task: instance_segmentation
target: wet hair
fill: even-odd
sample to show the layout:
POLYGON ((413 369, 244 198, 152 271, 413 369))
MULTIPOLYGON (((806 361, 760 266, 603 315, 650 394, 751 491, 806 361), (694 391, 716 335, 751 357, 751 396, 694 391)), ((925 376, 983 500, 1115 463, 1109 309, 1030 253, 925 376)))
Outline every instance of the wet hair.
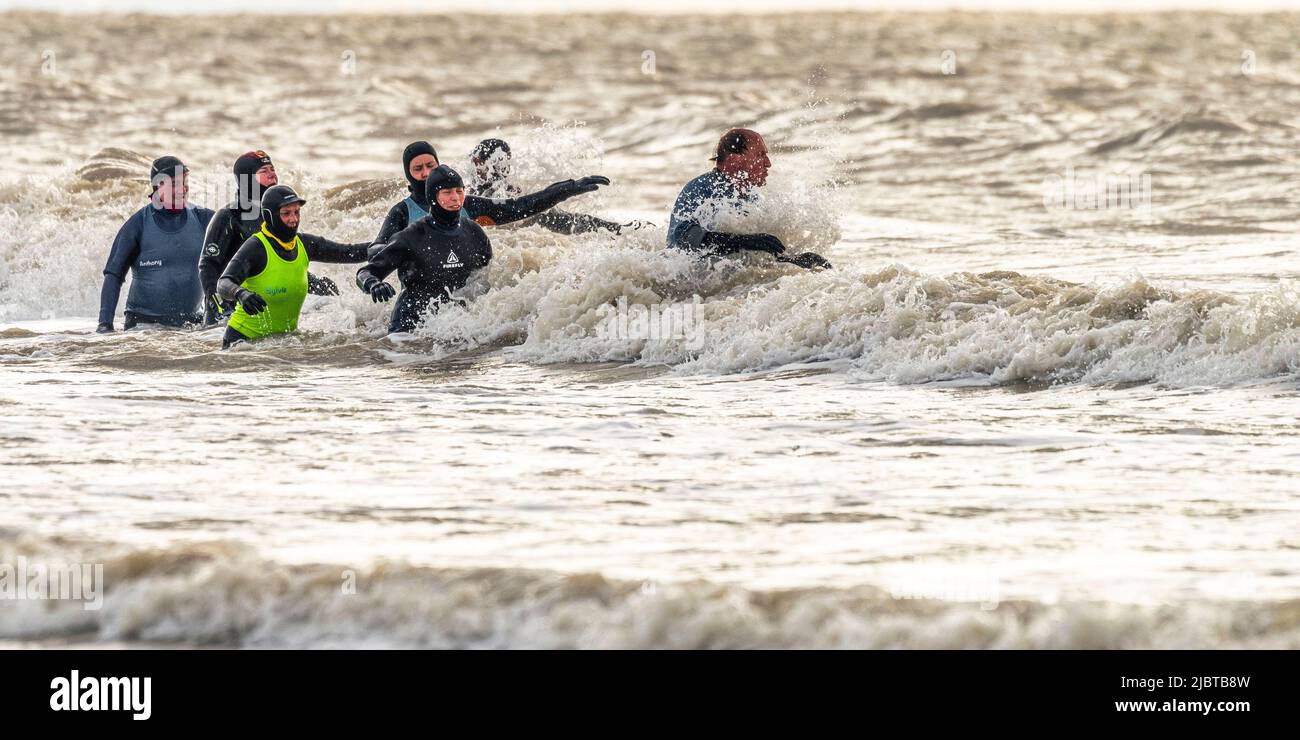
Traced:
POLYGON ((755 132, 747 129, 733 128, 725 133, 719 140, 715 155, 711 160, 720 163, 730 154, 741 154, 749 149, 749 135, 758 136, 755 132))

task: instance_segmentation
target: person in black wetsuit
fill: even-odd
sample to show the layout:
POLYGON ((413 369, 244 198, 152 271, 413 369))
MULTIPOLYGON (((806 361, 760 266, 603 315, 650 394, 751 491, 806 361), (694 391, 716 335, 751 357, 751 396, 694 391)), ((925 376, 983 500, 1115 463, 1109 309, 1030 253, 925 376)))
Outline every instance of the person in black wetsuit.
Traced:
POLYGON ((122 285, 127 272, 131 271, 133 278, 124 313, 123 327, 128 330, 139 324, 178 326, 198 323, 201 289, 195 262, 202 247, 204 230, 214 215, 211 210, 188 204, 188 168, 176 157, 166 156, 153 161, 150 174, 152 190, 150 202, 131 216, 116 235, 105 267, 97 332, 111 332, 122 285))
MULTIPOLYGON (((471 195, 466 197, 462 208, 465 216, 482 226, 489 226, 514 222, 542 212, 571 197, 596 190, 601 185, 608 185, 610 181, 603 176, 590 176, 577 180, 568 180, 557 182, 536 193, 503 199, 493 199, 471 195)), ((375 253, 398 232, 431 212, 423 182, 429 171, 439 166, 436 150, 428 142, 416 141, 407 146, 403 153, 403 167, 410 195, 390 209, 375 240, 371 253, 375 253)))
POLYGON ((237 251, 219 279, 217 287, 220 297, 236 307, 229 320, 223 340, 223 349, 234 343, 296 330, 301 307, 307 293, 307 266, 310 261, 341 263, 364 263, 370 242, 340 244, 322 237, 299 232, 301 206, 306 202, 290 186, 278 185, 267 189, 262 198, 262 226, 237 251))
MULTIPOLYGON (((480 141, 471 153, 471 163, 474 168, 469 190, 474 195, 491 198, 512 198, 521 194, 521 190, 510 181, 512 152, 505 140, 493 138, 480 141)), ((649 224, 638 221, 619 224, 593 216, 565 212, 556 207, 511 224, 515 227, 537 225, 556 233, 569 235, 603 230, 615 234, 626 230, 643 228, 649 224)))
POLYGON ((789 256, 782 241, 769 233, 739 234, 714 230, 714 223, 723 211, 742 209, 756 200, 755 190, 765 185, 771 164, 765 142, 757 132, 748 129, 735 128, 726 132, 719 140, 714 158, 715 168, 691 181, 682 189, 671 211, 667 233, 667 246, 701 255, 733 255, 743 251, 769 252, 779 261, 810 269, 824 269, 832 267, 828 260, 811 251, 789 256))
POLYGON ((390 319, 389 332, 409 332, 416 328, 432 301, 444 303, 450 300, 452 292, 464 286, 476 271, 488 265, 492 258, 491 243, 482 227, 462 214, 466 199, 463 181, 459 174, 445 164, 430 171, 424 183, 426 197, 431 206, 428 215, 415 221, 397 234, 357 272, 357 286, 378 302, 387 302, 396 292, 383 279, 396 270, 403 286, 390 319))
MULTIPOLYGON (((256 150, 241 155, 234 163, 233 170, 236 181, 236 200, 216 212, 209 225, 204 240, 203 253, 199 260, 199 274, 204 293, 204 325, 210 325, 222 318, 228 318, 235 308, 232 304, 221 302, 216 290, 218 279, 238 249, 262 227, 261 199, 264 189, 278 185, 278 177, 270 157, 264 151, 256 150)), ((331 279, 308 274, 309 292, 316 295, 338 295, 337 285, 331 279)))

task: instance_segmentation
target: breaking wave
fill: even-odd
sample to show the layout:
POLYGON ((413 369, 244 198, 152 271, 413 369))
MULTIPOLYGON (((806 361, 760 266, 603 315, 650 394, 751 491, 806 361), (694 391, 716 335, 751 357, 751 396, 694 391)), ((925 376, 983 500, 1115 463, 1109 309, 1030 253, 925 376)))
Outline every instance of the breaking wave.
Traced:
POLYGON ((1110 285, 1086 285, 1012 272, 925 274, 897 264, 880 269, 848 267, 813 274, 757 256, 709 268, 686 256, 649 248, 614 247, 600 250, 576 250, 528 269, 538 255, 524 249, 491 266, 490 289, 466 306, 447 309, 429 318, 419 333, 450 349, 516 342, 511 354, 538 363, 615 361, 672 366, 685 373, 733 373, 765 370, 789 364, 833 361, 855 376, 903 383, 970 381, 987 384, 1084 382, 1102 384, 1153 381, 1176 386, 1236 384, 1300 373, 1300 293, 1292 282, 1244 299, 1208 290, 1173 291, 1136 276, 1110 285), (674 331, 662 318, 655 326, 651 311, 685 318, 674 331), (627 318, 615 325, 620 310, 627 318))
POLYGON ((44 563, 98 562, 103 564, 102 607, 88 611, 80 601, 11 600, 0 612, 0 640, 141 643, 231 647, 500 648, 1050 648, 1073 649, 1182 648, 1300 648, 1300 606, 1295 602, 1208 601, 1158 606, 1081 602, 1010 601, 994 604, 899 598, 873 587, 760 590, 703 581, 668 583, 614 579, 595 573, 561 573, 510 568, 442 569, 391 563, 364 567, 341 565, 286 565, 262 559, 246 547, 222 541, 139 550, 8 536, 0 544, 1 562, 13 563, 20 556, 44 563))
MULTIPOLYGON (((822 251, 837 269, 812 273, 757 255, 708 263, 664 248, 663 224, 617 237, 605 235, 558 236, 537 228, 492 230, 496 257, 487 272, 462 292, 471 301, 430 314, 414 343, 398 341, 403 351, 438 357, 470 349, 502 346, 511 357, 533 363, 627 362, 694 374, 758 372, 795 363, 820 363, 854 377, 903 383, 956 382, 979 384, 1155 382, 1172 386, 1241 384, 1300 373, 1300 293, 1291 281, 1245 298, 1207 290, 1176 291, 1136 275, 1106 284, 1082 284, 1008 271, 927 274, 901 264, 873 265, 870 255, 842 244, 836 215, 845 209, 835 183, 809 184, 788 173, 777 173, 760 208, 720 217, 728 229, 775 233, 793 250, 822 251)), ((142 168, 141 154, 105 149, 77 170, 63 187, 31 179, 0 186, 0 321, 94 315, 104 251, 120 218, 144 201, 144 179, 126 175, 142 168)), ((327 208, 310 228, 344 240, 367 240, 382 208, 402 192, 397 180, 364 180, 327 188, 296 172, 309 198, 318 190, 327 208)), ((387 306, 375 306, 351 286, 350 266, 319 265, 316 269, 344 286, 344 296, 308 302, 303 329, 381 342, 387 306)), ((599 147, 580 129, 543 132, 564 144, 563 158, 593 163, 599 147)), ((532 174, 541 181, 550 176, 543 167, 532 174)))

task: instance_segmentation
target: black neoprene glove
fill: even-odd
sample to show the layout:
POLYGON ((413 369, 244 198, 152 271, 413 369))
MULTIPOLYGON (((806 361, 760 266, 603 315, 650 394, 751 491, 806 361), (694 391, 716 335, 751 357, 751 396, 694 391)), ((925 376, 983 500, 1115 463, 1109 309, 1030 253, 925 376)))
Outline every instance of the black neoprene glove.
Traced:
POLYGON ((267 302, 259 295, 242 287, 236 297, 238 302, 244 309, 248 315, 253 316, 258 314, 267 308, 267 302))
POLYGON ((805 252, 792 256, 780 255, 777 259, 782 262, 793 264, 806 269, 830 269, 832 266, 830 262, 820 255, 812 252, 805 252))
POLYGON ((600 185, 609 185, 611 181, 607 178, 602 176, 589 176, 580 179, 561 181, 550 186, 550 188, 561 188, 566 193, 572 196, 596 191, 600 185))
POLYGON ((395 295, 396 291, 392 286, 385 282, 376 280, 370 286, 368 291, 372 298, 372 301, 377 303, 390 301, 395 295))

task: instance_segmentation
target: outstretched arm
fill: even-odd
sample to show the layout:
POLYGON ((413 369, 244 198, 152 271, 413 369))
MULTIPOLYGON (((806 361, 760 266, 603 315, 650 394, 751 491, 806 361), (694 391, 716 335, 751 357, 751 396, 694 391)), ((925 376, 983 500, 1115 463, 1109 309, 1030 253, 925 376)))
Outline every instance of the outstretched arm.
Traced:
POLYGON ((621 232, 620 225, 590 215, 569 213, 555 208, 538 216, 537 224, 553 232, 569 235, 603 230, 617 234, 621 232))
POLYGON ((483 225, 507 224, 543 212, 571 197, 597 190, 600 185, 608 185, 610 181, 603 176, 591 176, 576 180, 568 180, 555 183, 540 191, 510 199, 490 199, 479 196, 467 196, 464 207, 471 219, 483 225))
POLYGON ((338 243, 324 237, 308 234, 298 234, 306 249, 309 260, 328 263, 356 263, 365 262, 367 258, 367 251, 372 243, 368 241, 359 243, 349 244, 338 243))
POLYGON ((774 236, 767 234, 736 234, 706 230, 696 221, 680 217, 675 213, 670 223, 668 234, 668 246, 686 250, 727 255, 744 250, 751 250, 779 254, 784 252, 784 245, 774 236))
POLYGON ((805 252, 793 255, 787 253, 783 244, 777 237, 767 234, 737 234, 705 231, 697 225, 693 227, 698 230, 698 249, 717 254, 729 255, 748 250, 773 254, 777 261, 795 265, 807 269, 828 269, 832 267, 828 260, 813 252, 805 252))
POLYGON ((701 229, 702 233, 700 241, 700 247, 718 254, 732 254, 745 250, 757 251, 775 254, 780 254, 785 251, 785 247, 777 237, 767 234, 737 234, 705 231, 701 229))
POLYGON ((682 192, 671 215, 667 235, 668 246, 673 248, 726 255, 745 250, 761 251, 776 254, 784 253, 784 246, 778 238, 768 234, 737 234, 706 230, 699 222, 695 214, 699 202, 688 192, 682 192))

